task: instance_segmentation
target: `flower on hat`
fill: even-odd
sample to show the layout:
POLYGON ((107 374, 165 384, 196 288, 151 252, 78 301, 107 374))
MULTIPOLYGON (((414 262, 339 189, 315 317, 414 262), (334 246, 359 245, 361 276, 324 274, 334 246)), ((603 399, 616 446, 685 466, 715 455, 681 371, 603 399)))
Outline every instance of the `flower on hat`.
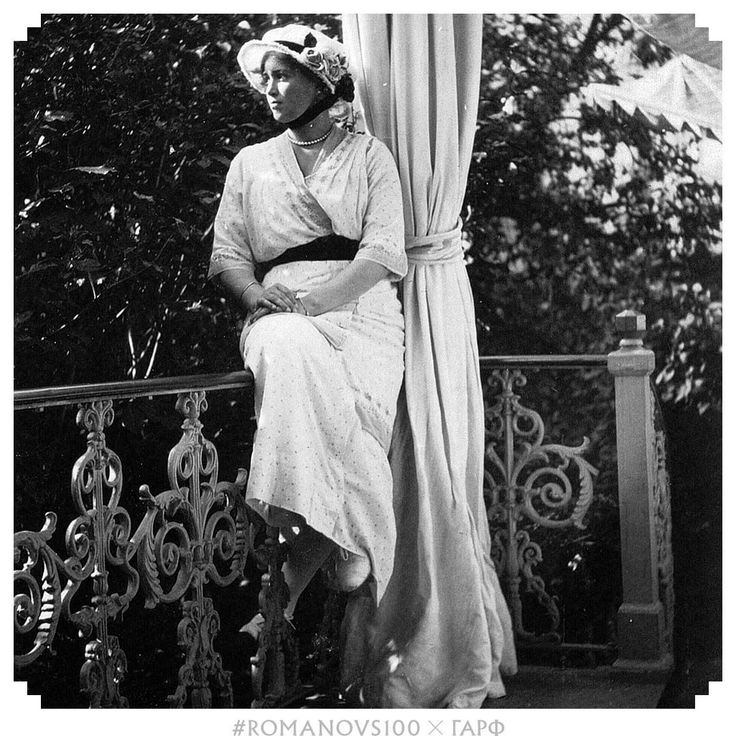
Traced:
POLYGON ((330 53, 330 50, 325 49, 319 50, 315 48, 306 48, 301 55, 309 68, 320 76, 324 76, 334 85, 338 82, 343 75, 347 72, 347 64, 345 55, 334 53, 330 53))

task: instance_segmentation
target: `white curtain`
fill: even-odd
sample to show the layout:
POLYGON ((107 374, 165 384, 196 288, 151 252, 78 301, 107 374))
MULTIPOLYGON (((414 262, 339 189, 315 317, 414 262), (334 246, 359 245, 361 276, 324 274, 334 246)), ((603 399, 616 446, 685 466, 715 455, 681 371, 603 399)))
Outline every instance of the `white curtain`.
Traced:
POLYGON ((490 557, 490 539, 483 497, 484 418, 473 301, 463 259, 459 214, 463 202, 475 131, 480 79, 482 16, 476 15, 344 15, 343 31, 358 89, 358 103, 368 132, 386 142, 396 159, 402 184, 409 271, 402 288, 406 327, 406 373, 392 449, 398 539, 393 576, 376 616, 366 694, 371 705, 386 707, 479 707, 486 696, 499 697, 505 693, 500 674, 517 670, 510 619, 490 557))

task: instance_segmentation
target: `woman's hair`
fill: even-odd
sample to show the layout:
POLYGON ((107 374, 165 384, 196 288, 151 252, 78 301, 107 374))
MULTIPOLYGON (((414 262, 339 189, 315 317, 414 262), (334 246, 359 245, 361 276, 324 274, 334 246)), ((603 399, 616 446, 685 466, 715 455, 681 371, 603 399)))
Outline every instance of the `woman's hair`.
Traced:
POLYGON ((261 73, 264 73, 266 63, 268 59, 275 58, 292 72, 300 73, 306 78, 314 83, 318 88, 329 95, 330 91, 321 79, 304 65, 299 63, 292 57, 287 54, 281 53, 277 51, 268 51, 263 57, 261 64, 261 73))

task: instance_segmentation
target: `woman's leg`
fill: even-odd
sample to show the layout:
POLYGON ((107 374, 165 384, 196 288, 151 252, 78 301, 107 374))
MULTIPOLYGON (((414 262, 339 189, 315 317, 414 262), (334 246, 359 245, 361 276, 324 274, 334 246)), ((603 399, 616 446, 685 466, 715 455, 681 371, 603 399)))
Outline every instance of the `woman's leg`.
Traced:
POLYGON ((254 405, 257 421, 246 496, 247 502, 272 526, 287 527, 295 523, 287 517, 300 517, 310 527, 340 543, 357 551, 340 519, 344 516, 346 447, 361 427, 355 412, 355 397, 337 353, 311 322, 303 315, 285 313, 269 315, 256 322, 245 341, 244 362, 254 375, 254 405))
MULTIPOLYGON (((284 611, 284 617, 288 622, 292 620, 299 597, 316 573, 336 547, 334 543, 310 527, 304 526, 299 533, 290 533, 284 535, 289 544, 289 555, 282 568, 284 578, 289 590, 289 600, 284 611)), ((266 622, 260 611, 253 618, 240 629, 240 633, 245 633, 257 640, 266 622)))
POLYGON ((349 696, 348 701, 353 702, 354 698, 359 696, 369 651, 369 625, 376 613, 376 605, 370 582, 368 580, 348 595, 345 611, 340 631, 340 689, 349 696))
POLYGON ((292 618, 299 597, 316 573, 336 547, 332 541, 310 527, 304 526, 291 542, 288 558, 284 564, 282 571, 291 596, 283 615, 288 619, 292 618))

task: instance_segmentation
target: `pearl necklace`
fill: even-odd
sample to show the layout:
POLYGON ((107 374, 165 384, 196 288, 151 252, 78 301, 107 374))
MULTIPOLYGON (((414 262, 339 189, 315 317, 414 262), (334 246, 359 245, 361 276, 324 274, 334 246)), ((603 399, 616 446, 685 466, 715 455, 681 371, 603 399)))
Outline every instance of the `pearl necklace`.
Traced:
POLYGON ((287 137, 289 138, 290 142, 296 145, 305 147, 310 146, 323 142, 330 134, 332 130, 332 125, 327 133, 320 137, 312 140, 307 140, 303 141, 297 140, 287 133, 287 137))

